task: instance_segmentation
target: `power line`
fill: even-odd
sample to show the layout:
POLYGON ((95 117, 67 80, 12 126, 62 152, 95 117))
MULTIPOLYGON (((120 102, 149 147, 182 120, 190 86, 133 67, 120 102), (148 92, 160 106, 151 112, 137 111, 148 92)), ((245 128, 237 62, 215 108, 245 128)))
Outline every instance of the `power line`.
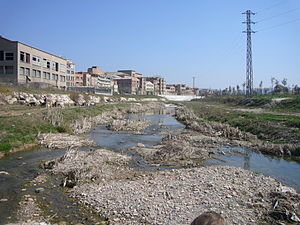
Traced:
POLYGON ((257 10, 256 13, 260 13, 271 9, 276 7, 284 3, 285 2, 287 2, 287 0, 281 0, 283 1, 279 1, 279 2, 268 7, 264 8, 260 10, 257 10))
POLYGON ((293 12, 299 9, 300 9, 300 8, 295 8, 297 9, 292 9, 282 13, 269 17, 268 17, 264 19, 262 19, 256 22, 258 23, 272 19, 283 15, 287 14, 291 12, 293 12))
POLYGON ((287 21, 287 22, 276 25, 262 29, 261 29, 255 32, 259 32, 272 29, 282 26, 292 23, 299 21, 300 21, 300 18, 295 19, 290 21, 287 21))

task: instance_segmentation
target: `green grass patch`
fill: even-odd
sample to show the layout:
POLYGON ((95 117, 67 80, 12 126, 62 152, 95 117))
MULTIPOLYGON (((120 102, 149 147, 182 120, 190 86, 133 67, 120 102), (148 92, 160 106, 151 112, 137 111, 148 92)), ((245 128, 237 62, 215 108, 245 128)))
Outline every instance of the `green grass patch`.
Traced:
POLYGON ((234 111, 233 108, 219 103, 213 103, 208 104, 204 102, 187 102, 181 103, 191 109, 192 109, 195 114, 206 121, 212 121, 229 124, 230 126, 239 128, 240 130, 251 133, 258 136, 259 139, 270 141, 274 143, 291 143, 300 144, 300 117, 291 115, 275 115, 270 113, 266 114, 262 113, 254 113, 238 111, 234 111))
POLYGON ((43 111, 42 113, 38 113, 26 114, 15 116, 0 116, 0 151, 8 151, 14 148, 19 147, 27 143, 33 143, 37 141, 37 133, 50 133, 48 132, 56 133, 62 133, 66 132, 71 133, 70 125, 73 121, 87 117, 93 117, 102 113, 105 111, 110 111, 114 108, 121 108, 126 107, 130 104, 126 103, 120 104, 112 104, 102 105, 87 107, 65 108, 66 109, 54 108, 50 109, 53 116, 50 118, 54 117, 53 121, 55 121, 55 116, 58 116, 57 123, 53 123, 48 119, 44 119, 50 111, 43 111))

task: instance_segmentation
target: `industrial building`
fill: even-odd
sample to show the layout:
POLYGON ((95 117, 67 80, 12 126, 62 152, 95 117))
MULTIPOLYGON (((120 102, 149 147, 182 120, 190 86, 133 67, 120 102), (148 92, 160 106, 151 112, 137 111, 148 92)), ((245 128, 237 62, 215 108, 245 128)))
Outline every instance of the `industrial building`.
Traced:
POLYGON ((19 84, 39 83, 38 84, 51 86, 59 88, 64 88, 75 85, 75 66, 72 61, 55 55, 39 49, 17 41, 13 41, 0 36, 0 82, 19 84))

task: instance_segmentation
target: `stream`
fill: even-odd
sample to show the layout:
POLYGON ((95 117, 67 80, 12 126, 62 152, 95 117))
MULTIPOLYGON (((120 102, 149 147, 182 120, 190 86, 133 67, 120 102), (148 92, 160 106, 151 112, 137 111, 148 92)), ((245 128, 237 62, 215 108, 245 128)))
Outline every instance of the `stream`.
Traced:
MULTIPOLYGON (((30 151, 17 153, 5 158, 0 159, 0 171, 4 171, 9 174, 0 173, 0 225, 10 222, 14 222, 15 214, 20 198, 24 193, 34 195, 41 195, 46 202, 51 202, 50 210, 47 211, 49 215, 56 214, 58 218, 73 224, 83 222, 79 217, 83 215, 88 218, 89 214, 83 213, 81 207, 68 198, 64 191, 59 185, 59 181, 53 176, 51 187, 41 194, 36 194, 32 188, 24 189, 24 185, 30 181, 39 174, 45 172, 38 167, 42 160, 52 160, 64 154, 65 150, 38 149, 30 151), (64 217, 67 214, 74 214, 74 216, 64 217)), ((170 169, 170 167, 151 167, 143 158, 133 151, 122 151, 129 147, 135 146, 140 143, 146 146, 151 146, 159 143, 164 136, 169 133, 179 133, 184 132, 185 126, 176 120, 172 115, 175 107, 169 106, 164 110, 159 112, 140 114, 131 116, 149 120, 152 124, 141 134, 133 134, 126 132, 117 132, 108 130, 105 126, 98 126, 86 135, 95 141, 99 147, 109 149, 129 155, 133 157, 132 167, 145 170, 170 169)), ((300 163, 294 161, 290 158, 282 158, 267 156, 245 148, 228 146, 224 146, 219 149, 215 149, 216 153, 214 159, 205 162, 203 166, 218 165, 226 165, 239 167, 269 176, 274 177, 284 184, 293 187, 300 193, 300 163)), ((91 221, 84 224, 93 224, 91 221)), ((79 150, 85 150, 84 148, 79 150)))

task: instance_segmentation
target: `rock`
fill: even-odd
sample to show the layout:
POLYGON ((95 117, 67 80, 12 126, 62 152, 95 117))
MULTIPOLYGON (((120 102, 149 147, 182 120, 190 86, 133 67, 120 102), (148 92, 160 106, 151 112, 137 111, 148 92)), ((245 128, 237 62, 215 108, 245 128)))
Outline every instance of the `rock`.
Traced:
POLYGON ((65 221, 62 221, 58 222, 58 225, 65 225, 69 224, 65 221))
POLYGON ((9 175, 9 173, 5 171, 0 171, 0 174, 7 175, 9 175))
POLYGON ((139 143, 138 142, 137 147, 145 147, 145 145, 141 143, 139 143))

